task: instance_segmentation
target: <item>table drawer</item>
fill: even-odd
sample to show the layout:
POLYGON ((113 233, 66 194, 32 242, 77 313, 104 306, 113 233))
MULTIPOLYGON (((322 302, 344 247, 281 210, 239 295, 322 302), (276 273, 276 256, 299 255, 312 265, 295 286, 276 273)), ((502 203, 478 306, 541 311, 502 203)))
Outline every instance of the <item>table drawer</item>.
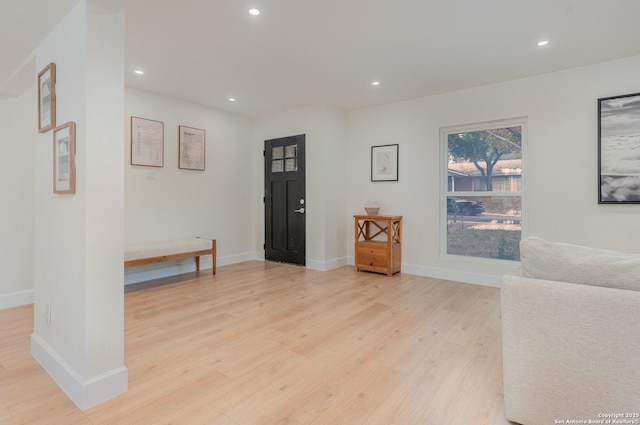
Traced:
POLYGON ((387 249, 374 248, 363 246, 365 247, 358 247, 357 253, 358 257, 358 265, 377 267, 381 268, 385 268, 389 266, 388 260, 387 249))

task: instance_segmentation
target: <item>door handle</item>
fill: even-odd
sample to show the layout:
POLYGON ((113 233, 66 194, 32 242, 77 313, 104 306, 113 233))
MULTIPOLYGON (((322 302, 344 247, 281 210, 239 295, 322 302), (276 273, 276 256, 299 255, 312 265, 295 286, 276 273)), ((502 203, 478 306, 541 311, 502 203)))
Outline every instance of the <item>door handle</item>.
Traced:
POLYGON ((303 206, 302 208, 294 210, 295 214, 296 213, 304 214, 305 213, 305 209, 303 206))

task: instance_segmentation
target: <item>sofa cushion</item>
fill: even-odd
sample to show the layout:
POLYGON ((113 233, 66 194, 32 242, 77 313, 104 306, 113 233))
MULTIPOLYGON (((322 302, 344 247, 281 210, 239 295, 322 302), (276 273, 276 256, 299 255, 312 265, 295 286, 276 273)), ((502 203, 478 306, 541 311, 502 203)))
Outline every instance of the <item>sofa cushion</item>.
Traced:
POLYGON ((523 276, 533 278, 555 281, 559 281, 640 291, 640 255, 630 254, 563 243, 552 242, 536 237, 527 237, 520 242, 521 261, 523 276))

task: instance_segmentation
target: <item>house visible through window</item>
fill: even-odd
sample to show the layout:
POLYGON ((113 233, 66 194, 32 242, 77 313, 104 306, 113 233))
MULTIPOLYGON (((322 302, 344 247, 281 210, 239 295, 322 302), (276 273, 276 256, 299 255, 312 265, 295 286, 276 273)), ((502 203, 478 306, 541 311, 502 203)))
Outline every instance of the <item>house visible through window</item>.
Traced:
POLYGON ((506 121, 443 129, 441 135, 446 171, 446 186, 443 191, 443 209, 446 216, 444 230, 445 254, 454 255, 519 261, 519 244, 521 237, 522 215, 523 143, 526 123, 524 119, 510 121, 506 121))

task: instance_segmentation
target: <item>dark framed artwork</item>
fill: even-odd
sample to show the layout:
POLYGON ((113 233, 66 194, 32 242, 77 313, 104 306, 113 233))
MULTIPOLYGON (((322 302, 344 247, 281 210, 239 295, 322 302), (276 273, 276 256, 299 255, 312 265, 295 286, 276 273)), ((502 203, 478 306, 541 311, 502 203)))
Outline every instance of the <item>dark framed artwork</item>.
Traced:
POLYGON ((392 144, 388 145, 371 146, 371 182, 386 181, 398 181, 398 144, 392 144))
POLYGON ((640 204, 640 93, 631 94, 598 99, 598 161, 599 173, 598 204, 640 204))
POLYGON ((38 131, 42 133, 54 128, 56 125, 56 94, 55 90, 56 80, 56 67, 55 63, 49 63, 38 75, 38 131))

